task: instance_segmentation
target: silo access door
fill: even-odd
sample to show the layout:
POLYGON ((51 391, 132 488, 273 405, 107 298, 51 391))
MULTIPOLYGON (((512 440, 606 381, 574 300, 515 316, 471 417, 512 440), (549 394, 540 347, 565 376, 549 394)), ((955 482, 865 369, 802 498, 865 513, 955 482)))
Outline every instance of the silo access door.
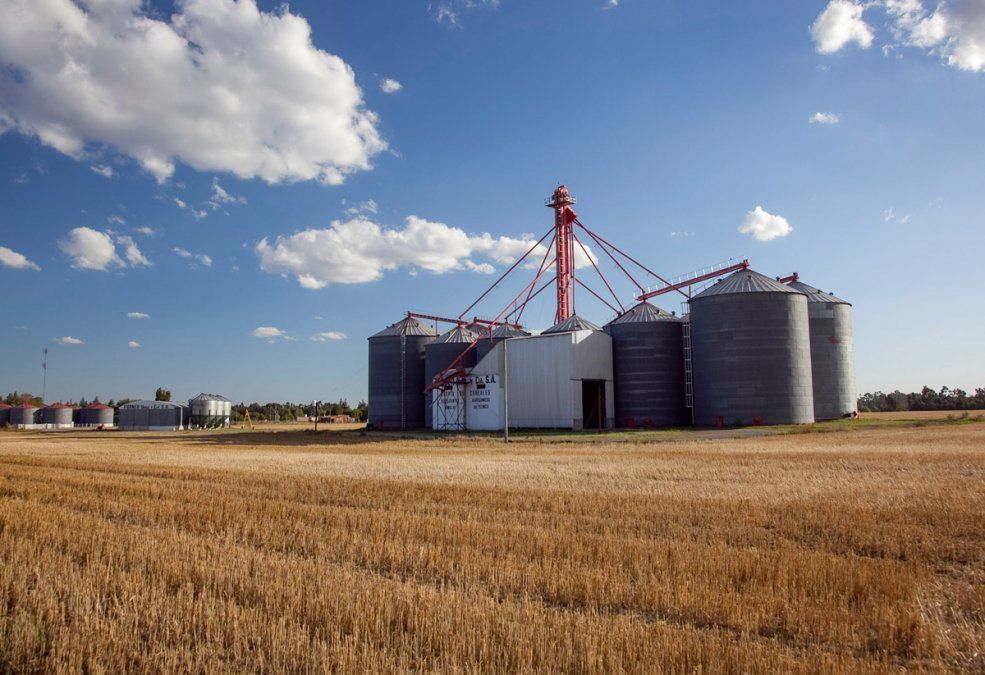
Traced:
POLYGON ((582 380, 582 409, 583 429, 604 429, 606 411, 605 388, 605 380, 582 380))

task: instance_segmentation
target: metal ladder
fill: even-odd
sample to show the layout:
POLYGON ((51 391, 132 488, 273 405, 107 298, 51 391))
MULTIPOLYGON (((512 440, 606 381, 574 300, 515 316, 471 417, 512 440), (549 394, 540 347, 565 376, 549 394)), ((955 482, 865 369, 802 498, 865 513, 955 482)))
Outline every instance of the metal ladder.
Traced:
POLYGON ((687 407, 693 411, 694 398, 693 393, 693 378, 692 367, 690 319, 689 314, 685 314, 683 318, 683 342, 684 364, 685 386, 685 403, 687 407))

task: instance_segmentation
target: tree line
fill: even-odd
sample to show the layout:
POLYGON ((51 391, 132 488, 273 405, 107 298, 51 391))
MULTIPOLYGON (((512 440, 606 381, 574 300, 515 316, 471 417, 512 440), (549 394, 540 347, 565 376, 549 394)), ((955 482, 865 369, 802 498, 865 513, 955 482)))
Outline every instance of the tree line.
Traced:
POLYGON ((973 395, 959 388, 944 387, 938 392, 924 385, 920 392, 903 393, 897 390, 890 393, 877 392, 862 394, 858 399, 857 405, 860 412, 924 411, 941 410, 974 410, 985 409, 985 388, 975 388, 973 395))

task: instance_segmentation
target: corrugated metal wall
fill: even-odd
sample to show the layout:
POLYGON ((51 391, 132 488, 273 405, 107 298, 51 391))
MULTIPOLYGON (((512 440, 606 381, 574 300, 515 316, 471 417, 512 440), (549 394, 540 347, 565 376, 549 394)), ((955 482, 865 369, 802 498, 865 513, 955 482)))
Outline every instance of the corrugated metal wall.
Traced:
POLYGON ((855 388, 853 342, 851 319, 851 306, 847 304, 810 302, 808 308, 813 379, 814 408, 816 420, 838 419, 856 412, 857 401, 855 388))
POLYGON ((678 319, 664 319, 656 321, 617 323, 605 327, 612 339, 614 385, 616 426, 680 426, 690 423, 690 416, 685 404, 685 383, 683 341, 683 322, 678 319))

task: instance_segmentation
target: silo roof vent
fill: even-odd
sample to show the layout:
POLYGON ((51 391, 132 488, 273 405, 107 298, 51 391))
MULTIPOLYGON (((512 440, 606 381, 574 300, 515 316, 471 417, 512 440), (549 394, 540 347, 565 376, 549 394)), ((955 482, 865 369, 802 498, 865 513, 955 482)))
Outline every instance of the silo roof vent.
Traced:
POLYGON ((598 331, 602 329, 595 324, 575 314, 567 319, 544 331, 543 334, 550 334, 585 330, 598 331))

